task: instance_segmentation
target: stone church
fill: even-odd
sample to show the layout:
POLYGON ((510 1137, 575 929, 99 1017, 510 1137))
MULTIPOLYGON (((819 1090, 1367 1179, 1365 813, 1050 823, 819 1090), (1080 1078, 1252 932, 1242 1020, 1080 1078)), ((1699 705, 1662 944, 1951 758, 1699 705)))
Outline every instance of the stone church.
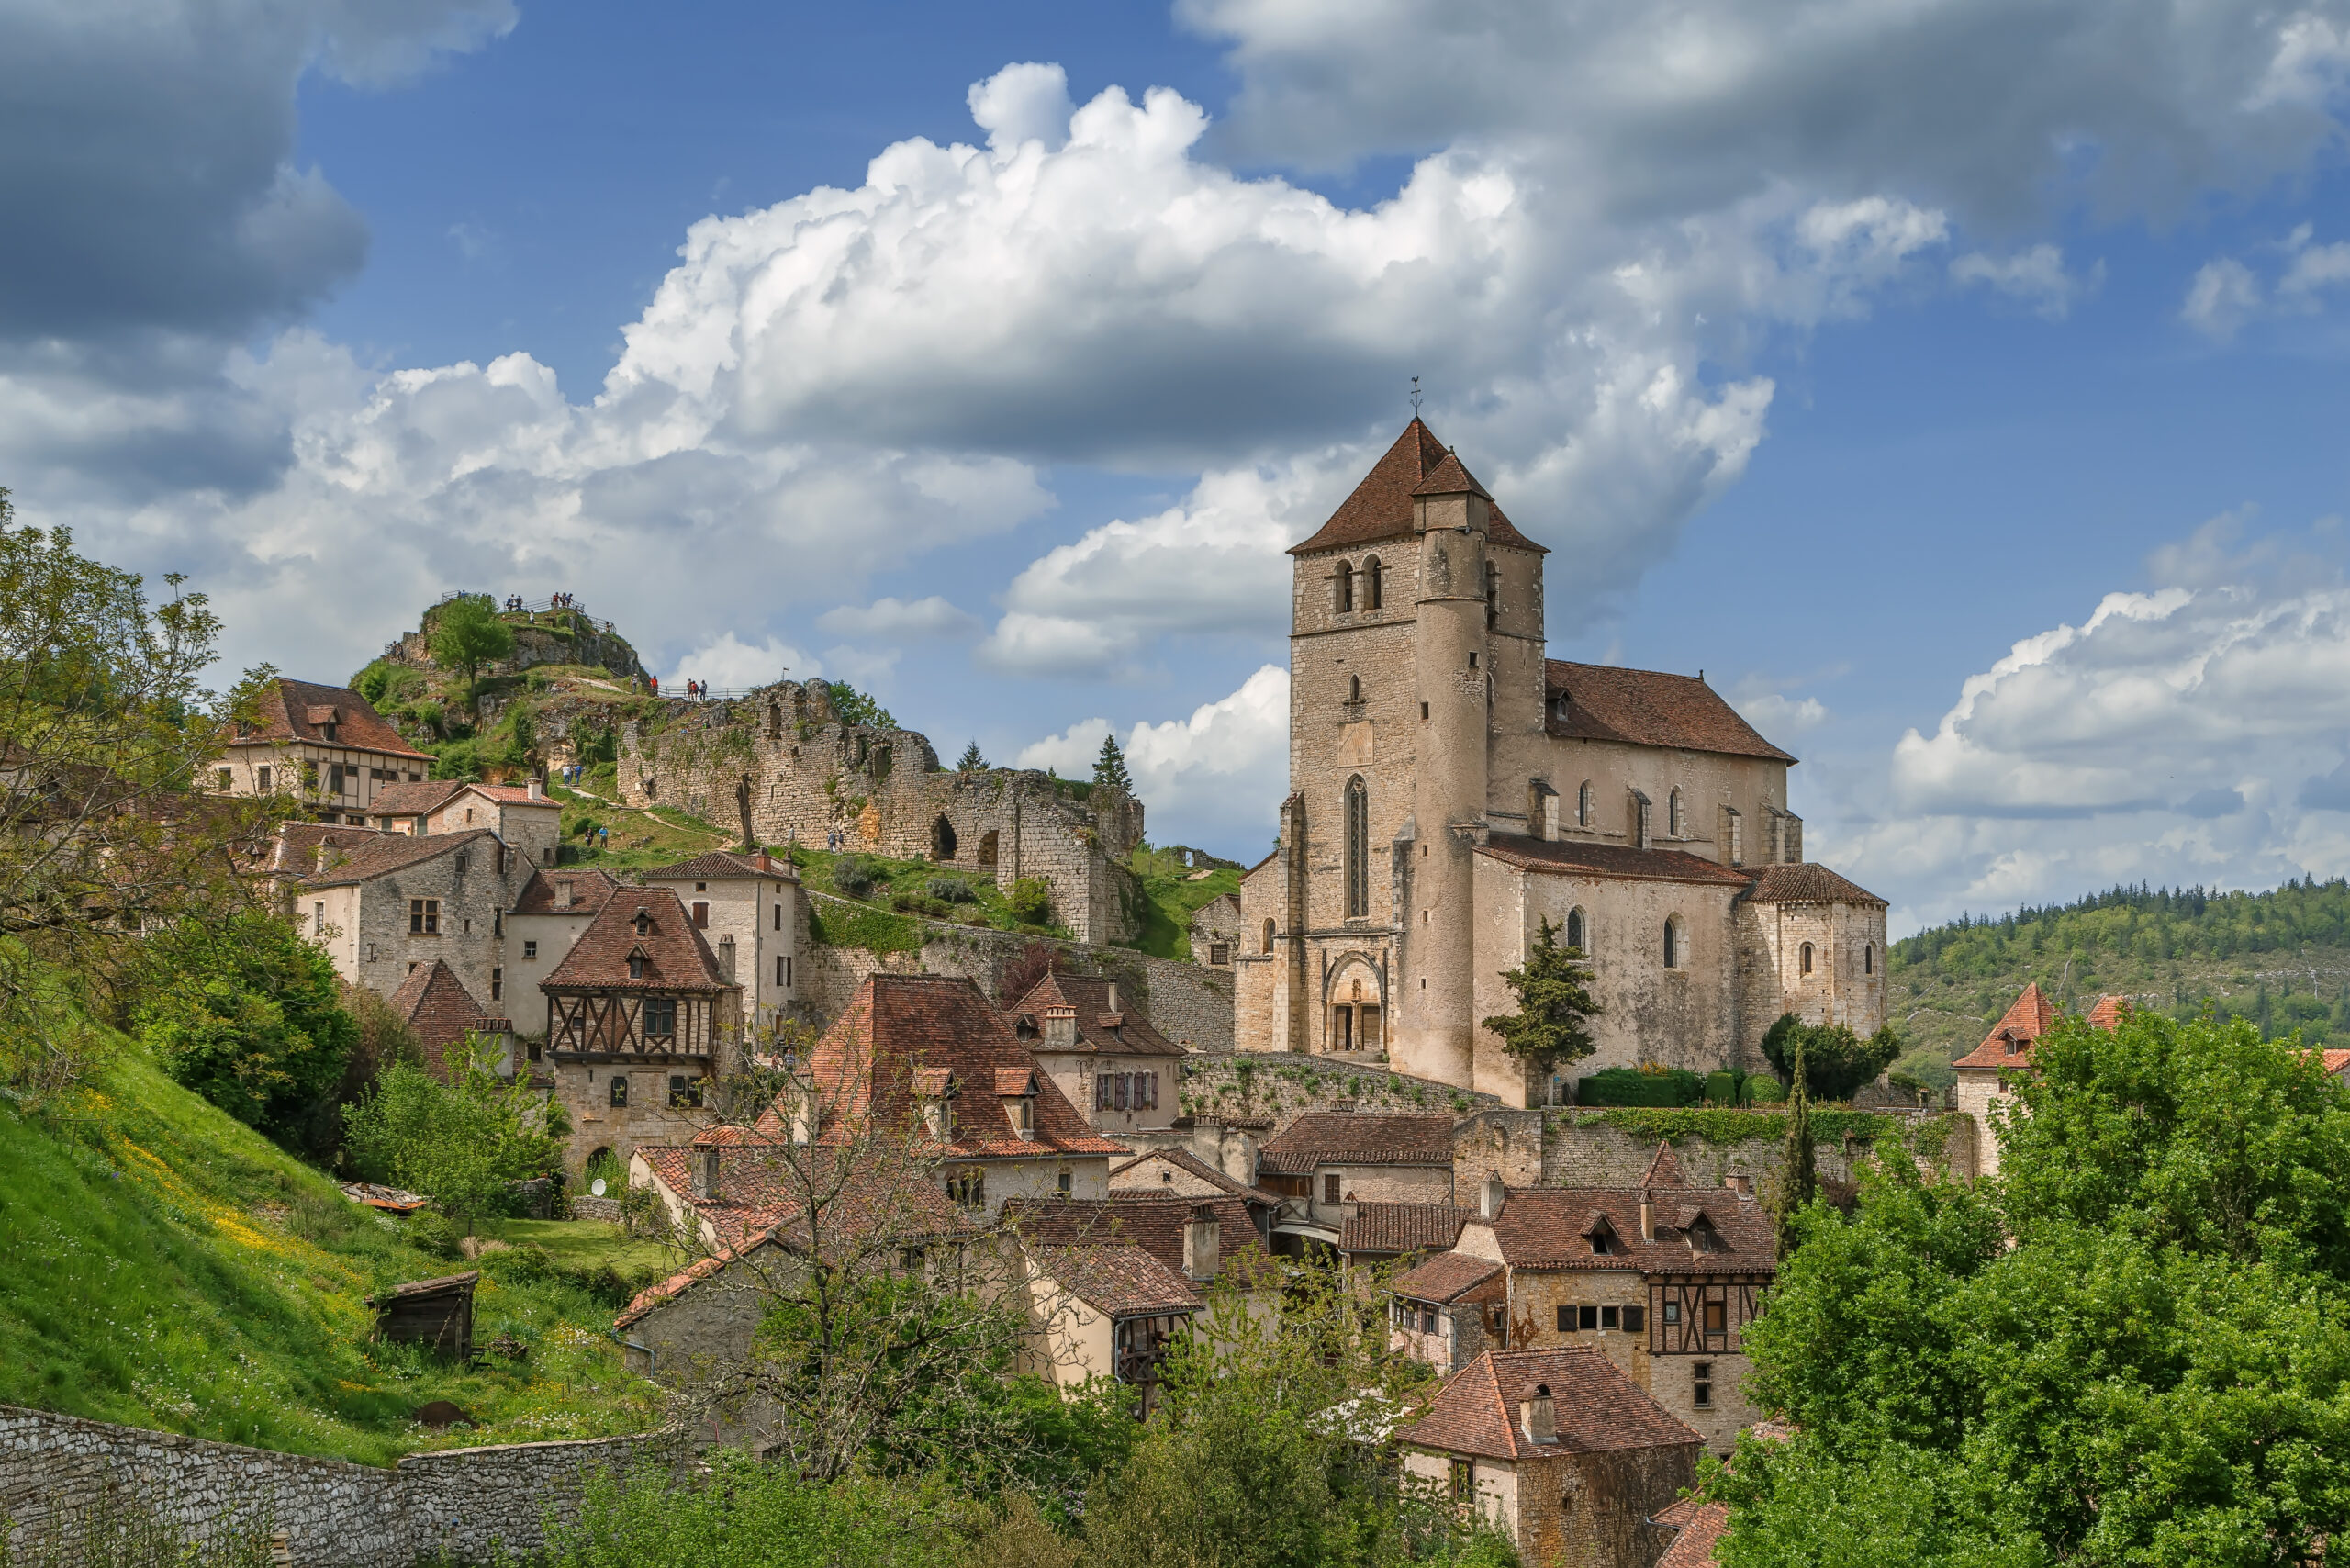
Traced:
POLYGON ((1460 461, 1416 418, 1322 529, 1293 549, 1290 792, 1281 810, 1279 848, 1245 876, 1236 979, 1239 1048, 1343 1055, 1531 1105, 1562 1097, 1566 1076, 1645 1062, 1698 1070, 1760 1065, 1760 1036, 1783 1012, 1872 1034, 1885 1022, 1886 902, 1803 857, 1802 821, 1786 807, 1790 755, 1762 737, 1701 678, 1548 660, 1544 654, 1543 548, 1519 532, 1460 461), (1520 1064, 1479 1021, 1516 1007, 1500 975, 1519 963, 1545 918, 1589 956, 1598 1001, 1596 1055, 1545 1080, 1520 1064))

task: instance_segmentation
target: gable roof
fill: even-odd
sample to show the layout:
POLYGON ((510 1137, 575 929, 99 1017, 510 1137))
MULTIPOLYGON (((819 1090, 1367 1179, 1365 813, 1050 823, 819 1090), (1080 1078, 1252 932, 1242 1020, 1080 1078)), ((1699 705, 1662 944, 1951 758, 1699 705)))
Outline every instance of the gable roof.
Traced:
MULTIPOLYGON (((1076 1051, 1181 1058, 1189 1054, 1183 1047, 1167 1039, 1133 1004, 1131 995, 1118 995, 1118 1007, 1111 1006, 1114 984, 1109 980, 1048 973, 1009 1009, 1016 1031, 1031 1050, 1043 1050, 1041 1021, 1047 1006, 1069 1005, 1075 1013, 1076 1051)), ((1059 1055, 1061 1047, 1049 1047, 1059 1055)))
POLYGON ((1476 1211, 1449 1205, 1384 1202, 1360 1202, 1343 1226, 1337 1246, 1340 1253, 1398 1253, 1428 1250, 1444 1251, 1452 1248, 1465 1221, 1476 1211))
POLYGON ((1669 1142, 1660 1141, 1651 1165, 1640 1184, 1647 1189, 1684 1187, 1689 1185, 1684 1179, 1680 1164, 1669 1142))
POLYGON ((375 791, 365 811, 368 816, 424 815, 436 809, 464 787, 462 781, 428 779, 412 783, 404 782, 387 785, 375 791))
POLYGON ((1753 877, 1751 871, 1727 867, 1679 849, 1642 849, 1629 846, 1575 840, 1547 840, 1525 835, 1494 834, 1477 852, 1523 870, 1539 873, 1716 885, 1730 890, 1745 890, 1753 877))
POLYGON ((762 857, 729 851, 714 851, 680 862, 639 873, 644 881, 693 879, 701 881, 779 879, 797 881, 797 871, 788 857, 765 857, 768 863, 763 867, 759 862, 762 857))
POLYGON ((2132 1010, 2132 1004, 2128 997, 2116 994, 2102 995, 2086 1017, 2086 1022, 2091 1025, 2109 1031, 2114 1030, 2132 1010))
POLYGON ((2057 1010, 2034 981, 2028 985, 1975 1050, 1952 1063, 1954 1069, 1998 1069, 2029 1061, 2031 1044, 2054 1023, 2057 1010))
POLYGON ((1562 1454, 1698 1445, 1703 1439, 1697 1432, 1669 1414, 1595 1347, 1563 1347, 1545 1350, 1486 1351, 1446 1381, 1429 1403, 1422 1418, 1398 1434, 1401 1442, 1427 1449, 1512 1460, 1562 1454), (1546 1386, 1553 1402, 1558 1441, 1540 1445, 1528 1441, 1518 1425, 1519 1406, 1546 1386))
POLYGON ((1135 1246, 1180 1275, 1183 1266, 1183 1231, 1197 1210, 1206 1206, 1218 1219, 1220 1266, 1248 1276, 1274 1266, 1272 1257, 1241 1199, 1226 1196, 1209 1198, 1135 1194, 1107 1199, 1015 1198, 1006 1200, 1001 1211, 1002 1223, 1032 1246, 1042 1248, 1135 1246))
MULTIPOLYGON (((1174 1168, 1248 1202, 1278 1207, 1280 1197, 1240 1182, 1185 1149, 1178 1148, 1152 1151, 1113 1168, 1110 1173, 1113 1182, 1119 1177, 1153 1162, 1174 1168)), ((1122 1191, 1113 1187, 1113 1197, 1153 1195, 1148 1188, 1132 1188, 1122 1191)))
MULTIPOLYGON (((1466 471, 1416 415, 1316 533, 1290 550, 1292 556, 1371 543, 1414 532, 1414 494, 1449 460, 1464 479, 1466 471)), ((1548 553, 1515 529, 1497 506, 1490 507, 1488 536, 1491 543, 1548 553)), ((1485 493, 1471 478, 1467 485, 1454 487, 1485 493)))
POLYGON ((1032 1254, 1040 1271, 1080 1300, 1113 1318, 1196 1312, 1205 1305, 1205 1298, 1177 1269, 1171 1268, 1137 1245, 1039 1247, 1032 1254))
POLYGON ((1547 660, 1546 733, 1562 738, 1606 741, 1761 758, 1794 764, 1799 759, 1767 742, 1700 678, 1556 660, 1547 660), (1565 715, 1559 715, 1559 698, 1566 699, 1565 715))
POLYGON ((490 830, 483 828, 419 838, 405 834, 370 832, 357 841, 334 847, 326 870, 301 877, 299 885, 307 890, 365 882, 414 865, 485 844, 491 849, 502 853, 506 847, 490 830))
POLYGON ((473 1030, 505 1030, 508 1021, 489 1014, 446 960, 435 958, 430 964, 420 964, 409 972, 389 1001, 394 1011, 412 1030, 428 1053, 426 1068, 437 1077, 444 1075, 443 1050, 473 1030))
MULTIPOLYGON (((917 1074, 946 1074, 961 1092, 951 1140, 934 1151, 942 1156, 1036 1159, 1058 1153, 1127 1156, 1133 1150, 1095 1133, 1050 1078, 1038 1072, 1033 1138, 1019 1138, 990 1092, 997 1068, 1037 1069, 1034 1056, 1014 1035, 1011 1025, 968 979, 946 975, 879 973, 863 980, 847 1007, 809 1054, 805 1073, 825 1103, 822 1138, 839 1137, 851 1125, 908 1125, 920 1117, 917 1074)), ((759 1125, 779 1136, 784 1126, 783 1111, 770 1108, 759 1125)))
POLYGON ((1492 1260, 1448 1250, 1431 1256, 1393 1280, 1389 1288, 1392 1294, 1407 1299, 1442 1305, 1451 1303, 1501 1272, 1504 1265, 1492 1260))
POLYGON ((599 868, 583 868, 576 869, 536 870, 526 883, 510 914, 596 914, 622 886, 619 879, 599 868), (556 884, 565 881, 572 883, 572 902, 567 908, 556 905, 556 884))
POLYGON ((1775 1272, 1775 1234, 1761 1205, 1729 1189, 1684 1188, 1672 1189, 1511 1189, 1494 1218, 1468 1222, 1489 1226, 1501 1256, 1512 1268, 1535 1271, 1584 1271, 1769 1275, 1775 1272), (1691 1235, 1701 1215, 1723 1249, 1699 1251, 1691 1235), (1593 1253, 1588 1237, 1603 1223, 1611 1235, 1611 1251, 1593 1253), (1652 1239, 1642 1240, 1639 1211, 1644 1196, 1651 1204, 1652 1239))
POLYGON ((1681 1499, 1657 1516, 1654 1523, 1678 1531, 1669 1548, 1658 1561, 1654 1568, 1700 1568, 1716 1561, 1716 1546, 1727 1529, 1729 1515, 1728 1504, 1694 1495, 1681 1499))
POLYGON ((261 689, 252 727, 229 743, 232 745, 299 742, 383 753, 430 764, 434 758, 404 741, 397 733, 357 691, 280 678, 261 689), (320 727, 330 722, 336 725, 336 738, 327 741, 320 727))
POLYGON ((1840 903, 1887 908, 1887 902, 1819 864, 1805 862, 1768 866, 1754 873, 1753 885, 1745 897, 1756 903, 1840 903))
POLYGON ((1309 1173, 1319 1165, 1449 1165, 1452 1159, 1452 1117, 1441 1114, 1433 1115, 1326 1111, 1305 1113, 1259 1148, 1259 1170, 1289 1174, 1309 1173))
POLYGON ((626 889, 627 896, 611 896, 542 985, 542 989, 715 993, 736 988, 723 974, 714 954, 673 890, 664 888, 626 889), (629 960, 634 955, 644 958, 643 975, 631 979, 629 960), (642 915, 645 929, 637 929, 642 915))

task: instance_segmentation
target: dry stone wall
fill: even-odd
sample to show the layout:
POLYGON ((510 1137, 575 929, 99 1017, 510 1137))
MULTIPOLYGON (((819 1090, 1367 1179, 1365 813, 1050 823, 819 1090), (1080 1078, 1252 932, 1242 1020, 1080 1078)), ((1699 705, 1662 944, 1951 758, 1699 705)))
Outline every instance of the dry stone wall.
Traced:
POLYGON ((523 1554, 543 1547, 546 1517, 573 1519, 589 1478, 646 1463, 674 1463, 683 1451, 674 1434, 485 1447, 408 1456, 393 1470, 282 1453, 0 1405, 0 1518, 11 1522, 17 1544, 70 1528, 75 1518, 126 1500, 194 1540, 218 1540, 226 1531, 282 1530, 296 1568, 404 1568, 432 1553, 453 1562, 489 1562, 498 1548, 523 1554))
POLYGON ((1095 790, 1082 801, 1043 772, 1007 769, 945 770, 927 739, 916 732, 846 724, 835 715, 825 683, 783 682, 735 701, 666 703, 658 727, 632 720, 621 729, 618 778, 629 805, 671 804, 732 829, 741 822, 745 790, 752 831, 762 842, 826 844, 837 834, 846 848, 904 859, 925 859, 989 877, 1002 889, 1030 877, 1048 885, 1056 918, 1089 944, 1129 940, 1140 933, 1144 899, 1139 883, 1119 862, 1143 840, 1144 807, 1124 792, 1095 790))

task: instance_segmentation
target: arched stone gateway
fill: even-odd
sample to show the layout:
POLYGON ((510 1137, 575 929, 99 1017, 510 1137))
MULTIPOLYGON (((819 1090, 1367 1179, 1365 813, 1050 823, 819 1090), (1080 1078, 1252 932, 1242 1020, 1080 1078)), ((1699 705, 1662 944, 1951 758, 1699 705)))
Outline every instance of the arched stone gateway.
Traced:
POLYGON ((956 857, 957 846, 957 834, 949 818, 942 812, 934 818, 932 827, 931 858, 940 863, 951 862, 956 857))

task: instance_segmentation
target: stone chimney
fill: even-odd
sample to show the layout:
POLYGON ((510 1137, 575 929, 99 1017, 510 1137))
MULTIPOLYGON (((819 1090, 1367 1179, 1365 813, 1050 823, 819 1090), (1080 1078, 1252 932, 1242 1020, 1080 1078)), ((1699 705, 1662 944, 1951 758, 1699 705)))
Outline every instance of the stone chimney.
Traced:
POLYGON ((1066 1004, 1055 1004, 1044 1008, 1042 1042, 1044 1048, 1068 1050, 1075 1048, 1077 1041, 1075 1008, 1066 1004))
POLYGON ((711 1146, 693 1150, 691 1162, 693 1196, 699 1200, 715 1200, 719 1197, 721 1158, 721 1148, 711 1146))
POLYGON ((529 798, 534 801, 545 799, 543 779, 534 775, 529 781, 528 788, 529 798))
POLYGON ((1479 1209, 1481 1217, 1491 1220, 1497 1216, 1505 1200, 1505 1186, 1500 1174, 1496 1172, 1488 1175, 1482 1186, 1479 1209))
POLYGON ((754 864, 756 869, 763 873, 772 872, 773 868, 772 857, 768 851, 762 848, 754 857, 754 864))
POLYGON ((1107 984, 1105 1012, 1115 1014, 1121 1011, 1118 999, 1118 989, 1115 980, 1107 984))
POLYGON ((1216 1279, 1220 1267, 1220 1222, 1212 1204, 1203 1203, 1193 1207, 1184 1230, 1183 1266, 1186 1276, 1194 1282, 1206 1282, 1216 1279))
POLYGON ((1639 1208, 1639 1228, 1643 1242, 1653 1242, 1655 1238, 1651 1196, 1648 1191, 1643 1190, 1639 1208))
POLYGON ((316 846, 314 856, 314 874, 322 875, 329 871, 331 856, 333 852, 330 845, 322 841, 316 846))
POLYGON ((1528 1443, 1539 1445, 1555 1444, 1557 1440, 1554 1401, 1547 1384, 1537 1384, 1531 1396, 1520 1404, 1519 1410, 1521 1433, 1528 1443))

